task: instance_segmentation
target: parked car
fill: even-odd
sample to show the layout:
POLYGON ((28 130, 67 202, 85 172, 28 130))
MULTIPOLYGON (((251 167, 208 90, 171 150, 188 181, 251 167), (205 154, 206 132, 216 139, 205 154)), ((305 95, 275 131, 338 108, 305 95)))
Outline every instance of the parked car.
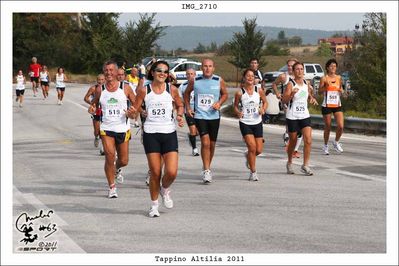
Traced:
POLYGON ((186 74, 186 70, 190 68, 194 69, 196 72, 196 76, 202 76, 203 73, 201 69, 201 64, 200 62, 192 61, 186 60, 188 61, 178 61, 170 63, 170 73, 176 77, 177 83, 176 85, 178 86, 183 83, 187 80, 186 74))
MULTIPOLYGON (((305 79, 310 81, 312 85, 316 86, 315 87, 316 92, 317 91, 319 82, 322 76, 323 77, 324 76, 324 72, 320 64, 306 63, 304 63, 304 77, 305 79)), ((267 88, 271 88, 272 81, 273 83, 281 73, 287 72, 287 65, 286 65, 282 67, 277 71, 267 72, 265 72, 263 77, 265 82, 265 87, 267 88)))

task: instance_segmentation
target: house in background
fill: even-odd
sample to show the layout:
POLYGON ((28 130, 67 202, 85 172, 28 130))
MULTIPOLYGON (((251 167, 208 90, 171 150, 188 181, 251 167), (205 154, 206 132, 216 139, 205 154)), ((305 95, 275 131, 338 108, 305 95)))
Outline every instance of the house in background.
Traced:
POLYGON ((318 40, 318 44, 320 45, 322 43, 326 43, 330 44, 330 47, 333 53, 337 55, 341 55, 345 53, 346 49, 352 49, 353 43, 353 39, 354 38, 345 36, 346 37, 341 37, 323 38, 318 40))

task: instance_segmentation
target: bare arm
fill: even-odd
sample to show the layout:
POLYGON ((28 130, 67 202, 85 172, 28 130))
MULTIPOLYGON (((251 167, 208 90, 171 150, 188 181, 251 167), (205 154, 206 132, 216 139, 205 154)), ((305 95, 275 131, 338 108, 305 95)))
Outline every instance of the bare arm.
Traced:
POLYGON ((313 97, 313 90, 312 86, 308 83, 308 96, 309 94, 308 98, 310 103, 314 105, 318 105, 318 104, 317 100, 313 97))
POLYGON ((265 91, 261 89, 260 91, 259 89, 259 94, 262 101, 262 106, 260 108, 260 113, 261 115, 265 114, 266 110, 268 105, 265 93, 265 91))
POLYGON ((194 115, 194 113, 192 109, 191 111, 190 102, 190 95, 194 88, 194 80, 190 80, 185 91, 184 96, 184 107, 185 105, 187 115, 191 116, 192 118, 194 115))
POLYGON ((228 94, 227 89, 225 83, 223 79, 221 79, 220 82, 220 98, 218 102, 214 103, 212 107, 216 110, 220 110, 220 109, 223 104, 227 99, 228 98, 228 94))
POLYGON ((96 85, 94 85, 90 87, 87 92, 85 96, 84 97, 84 101, 90 105, 91 105, 90 96, 94 95, 95 93, 95 91, 96 85))
POLYGON ((95 114, 97 109, 99 105, 99 101, 101 94, 101 88, 102 87, 98 86, 95 88, 95 92, 93 100, 91 101, 91 105, 89 107, 88 112, 94 115, 95 114))
POLYGON ((277 78, 272 84, 272 88, 274 92, 274 94, 278 97, 276 98, 281 99, 282 97, 282 95, 278 92, 277 87, 277 85, 281 84, 283 80, 283 76, 284 78, 285 76, 284 72, 283 74, 280 74, 277 78))
POLYGON ((288 83, 287 87, 286 88, 282 97, 282 101, 284 104, 288 104, 294 96, 295 94, 298 90, 298 88, 293 89, 293 87, 292 83, 288 83))
POLYGON ((326 91, 327 85, 326 78, 323 76, 320 81, 318 92, 319 95, 321 95, 326 91))
POLYGON ((174 100, 175 105, 177 114, 177 116, 176 120, 178 121, 178 125, 183 128, 184 122, 183 116, 184 110, 183 102, 180 96, 179 91, 176 87, 172 85, 171 88, 172 96, 174 100))
POLYGON ((234 111, 236 115, 238 118, 242 118, 243 116, 243 112, 239 110, 239 102, 241 98, 242 94, 241 90, 239 90, 235 93, 234 104, 234 111))

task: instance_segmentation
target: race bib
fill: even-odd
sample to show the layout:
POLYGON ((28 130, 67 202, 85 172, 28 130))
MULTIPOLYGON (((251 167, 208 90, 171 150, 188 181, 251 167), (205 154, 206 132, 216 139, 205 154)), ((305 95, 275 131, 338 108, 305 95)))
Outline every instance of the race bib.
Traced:
POLYGON ((256 118, 259 114, 259 105, 252 102, 247 104, 243 107, 243 115, 245 119, 251 119, 256 118))
POLYGON ((212 108, 212 106, 214 103, 214 95, 212 94, 199 94, 198 97, 198 108, 206 111, 212 108))
POLYGON ((119 104, 115 104, 117 105, 107 105, 106 108, 106 112, 104 112, 104 116, 105 115, 107 119, 114 121, 118 121, 123 114, 124 116, 124 112, 119 104))
POLYGON ((158 102, 160 103, 156 103, 150 104, 150 105, 147 110, 147 113, 149 120, 154 121, 160 122, 165 121, 170 121, 172 118, 171 113, 171 109, 170 104, 162 102, 158 102))
POLYGON ((327 97, 326 104, 329 105, 338 106, 339 100, 339 92, 337 91, 327 91, 327 97))
POLYGON ((294 116, 301 116, 305 114, 306 110, 306 102, 302 101, 295 101, 294 103, 293 101, 292 109, 293 107, 293 112, 294 116))

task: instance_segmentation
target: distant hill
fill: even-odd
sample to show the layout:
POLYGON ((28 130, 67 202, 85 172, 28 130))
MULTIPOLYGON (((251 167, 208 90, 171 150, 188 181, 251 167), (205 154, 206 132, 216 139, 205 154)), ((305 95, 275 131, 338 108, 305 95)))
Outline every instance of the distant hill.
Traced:
MULTIPOLYGON (((194 49, 200 43, 207 46, 214 42, 218 45, 220 45, 227 41, 231 40, 235 32, 242 32, 244 31, 243 27, 237 26, 211 27, 189 26, 168 26, 165 30, 165 35, 157 42, 161 47, 161 49, 170 50, 180 48, 188 50, 194 49)), ((258 26, 258 30, 266 34, 266 41, 272 39, 277 39, 277 36, 280 31, 284 31, 286 37, 301 36, 303 44, 317 44, 317 40, 320 38, 324 38, 329 37, 336 33, 341 33, 348 36, 352 36, 352 32, 338 31, 329 31, 305 29, 285 28, 276 27, 258 26)))

